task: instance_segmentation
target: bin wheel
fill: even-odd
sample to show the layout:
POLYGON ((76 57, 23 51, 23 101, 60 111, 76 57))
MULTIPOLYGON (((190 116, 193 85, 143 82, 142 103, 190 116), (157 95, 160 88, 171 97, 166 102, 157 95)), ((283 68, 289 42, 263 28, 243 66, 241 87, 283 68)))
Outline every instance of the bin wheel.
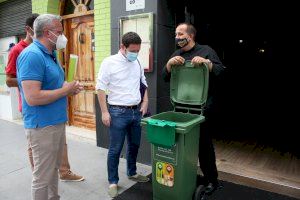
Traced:
POLYGON ((205 200, 205 186, 203 185, 199 185, 196 189, 194 195, 194 200, 205 200))

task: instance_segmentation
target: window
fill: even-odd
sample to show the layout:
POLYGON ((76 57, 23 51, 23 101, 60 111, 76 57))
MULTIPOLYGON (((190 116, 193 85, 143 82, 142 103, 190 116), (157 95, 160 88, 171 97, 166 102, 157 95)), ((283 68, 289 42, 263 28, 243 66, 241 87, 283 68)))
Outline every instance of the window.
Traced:
POLYGON ((131 31, 136 32, 140 36, 142 40, 141 49, 139 53, 138 58, 140 62, 142 67, 144 68, 145 72, 151 72, 153 69, 153 13, 147 13, 145 14, 141 14, 123 17, 120 18, 120 35, 119 40, 121 44, 121 39, 122 35, 126 33, 131 31))

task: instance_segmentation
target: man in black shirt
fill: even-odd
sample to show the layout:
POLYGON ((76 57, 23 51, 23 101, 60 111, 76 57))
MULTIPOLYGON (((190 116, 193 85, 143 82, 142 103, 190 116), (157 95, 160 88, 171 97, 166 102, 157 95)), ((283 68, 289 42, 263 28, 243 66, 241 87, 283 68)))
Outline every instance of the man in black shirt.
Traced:
POLYGON ((225 68, 221 62, 215 51, 210 47, 206 45, 200 45, 195 42, 196 30, 193 25, 186 23, 182 23, 177 26, 176 31, 176 35, 175 40, 176 44, 180 49, 176 50, 171 56, 169 60, 163 70, 163 77, 165 81, 169 81, 171 76, 171 67, 175 65, 182 65, 185 61, 190 60, 192 64, 196 66, 203 63, 207 63, 209 70, 209 85, 208 98, 204 110, 204 114, 206 118, 206 121, 200 125, 201 131, 199 145, 199 160, 201 169, 204 175, 204 183, 206 186, 205 192, 209 194, 213 192, 219 185, 217 178, 218 178, 218 174, 216 164, 216 159, 210 131, 211 129, 211 124, 209 120, 212 113, 212 108, 213 98, 215 91, 215 84, 217 78, 225 68))

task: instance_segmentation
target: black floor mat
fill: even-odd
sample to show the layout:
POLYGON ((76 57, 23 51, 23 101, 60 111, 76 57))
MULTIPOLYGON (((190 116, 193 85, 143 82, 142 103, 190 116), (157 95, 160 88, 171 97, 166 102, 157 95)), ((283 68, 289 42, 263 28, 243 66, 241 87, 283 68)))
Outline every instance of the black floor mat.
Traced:
MULTIPOLYGON (((293 198, 266 191, 258 189, 240 185, 224 181, 220 181, 224 187, 216 191, 210 196, 207 197, 206 200, 297 200, 293 198)), ((115 200, 152 200, 153 195, 152 194, 152 186, 151 181, 147 183, 137 183, 114 199, 115 200)))

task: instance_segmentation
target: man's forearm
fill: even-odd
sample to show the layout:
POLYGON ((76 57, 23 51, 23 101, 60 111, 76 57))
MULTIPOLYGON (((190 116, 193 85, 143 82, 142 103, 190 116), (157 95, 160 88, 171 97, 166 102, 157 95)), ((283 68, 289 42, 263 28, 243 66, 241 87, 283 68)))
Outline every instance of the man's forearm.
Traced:
POLYGON ((14 77, 6 76, 6 85, 9 87, 18 87, 18 83, 17 78, 14 77))
POLYGON ((144 94, 143 101, 144 102, 148 102, 148 89, 146 89, 144 94))
POLYGON ((106 99, 106 95, 105 91, 101 90, 98 90, 98 95, 97 93, 99 103, 101 110, 102 113, 107 113, 108 111, 106 99))
POLYGON ((38 92, 34 94, 31 94, 30 97, 26 98, 26 93, 24 92, 27 103, 32 106, 45 105, 52 103, 57 100, 68 95, 66 88, 59 88, 61 89, 51 90, 41 90, 38 92))

